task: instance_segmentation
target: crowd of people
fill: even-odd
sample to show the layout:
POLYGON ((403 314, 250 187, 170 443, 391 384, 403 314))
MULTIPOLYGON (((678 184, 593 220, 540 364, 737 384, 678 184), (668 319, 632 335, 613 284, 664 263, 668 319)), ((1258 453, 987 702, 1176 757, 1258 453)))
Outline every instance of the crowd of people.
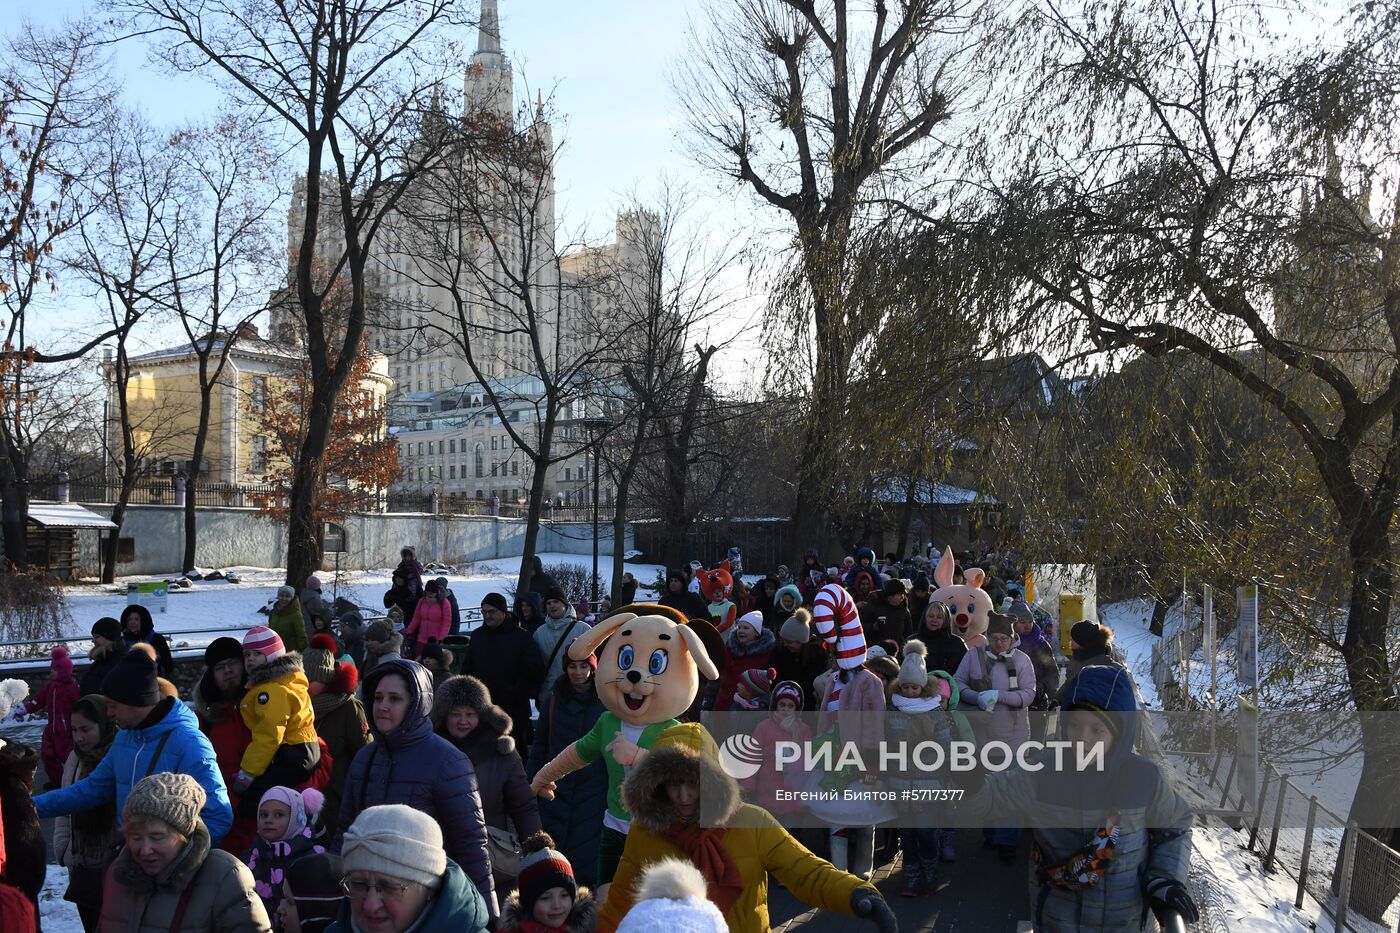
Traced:
MULTIPOLYGON (((1151 762, 1133 752, 1137 735, 1112 714, 1138 709, 1136 690, 1105 625, 1083 620, 1072 628, 1073 656, 1063 660, 1006 564, 973 556, 902 560, 861 549, 829 567, 810 549, 795 574, 783 566, 745 586, 737 559, 671 571, 655 604, 636 605, 636 579, 614 597, 615 612, 580 613, 538 563, 530 591, 481 599, 481 623, 460 646, 461 612, 445 577, 428 580, 412 549, 405 548, 380 620, 325 602, 318 579, 280 589, 263 626, 212 641, 188 703, 179 696, 169 646, 140 605, 92 624, 91 665, 75 680, 72 658, 55 648, 50 681, 23 709, 48 715, 39 752, 0 742, 0 877, 25 893, 37 916, 37 885, 18 865, 53 860, 68 868, 68 891, 86 931, 522 931, 639 930, 661 918, 687 929, 767 931, 769 876, 806 904, 895 927, 893 912, 871 881, 877 851, 902 851, 904 897, 936 895, 942 864, 957 859, 957 833, 921 825, 912 811, 876 821, 832 817, 828 832, 788 831, 782 820, 798 808, 771 771, 739 782, 724 771, 704 722, 732 711, 766 713, 752 734, 767 757, 781 739, 812 740, 805 712, 820 713, 816 732, 869 743, 885 736, 853 735, 847 716, 881 712, 881 728, 907 740, 1027 743, 1034 735, 1028 711, 1061 708, 1064 735, 1105 744, 1119 782, 1110 788, 1073 775, 1013 772, 969 783, 968 809, 987 818, 982 842, 1008 863, 1019 858, 1021 830, 995 827, 1038 809, 1075 806, 1104 820, 1083 830, 1032 830, 1037 930, 1136 930, 1151 906, 1196 916, 1184 883, 1190 848, 1190 812, 1151 762), (21 771, 41 762, 48 790, 4 794, 6 767, 21 771), (44 848, 34 829, 40 817, 55 817, 53 850, 16 859, 15 845, 44 848)), ((879 774, 831 774, 821 780, 873 783, 879 774)))

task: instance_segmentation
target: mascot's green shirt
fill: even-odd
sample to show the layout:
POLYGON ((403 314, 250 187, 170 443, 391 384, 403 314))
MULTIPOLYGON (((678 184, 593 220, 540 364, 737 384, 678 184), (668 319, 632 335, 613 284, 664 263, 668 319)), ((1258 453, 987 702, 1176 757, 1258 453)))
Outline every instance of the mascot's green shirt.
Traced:
POLYGON ((639 748, 650 749, 658 736, 667 729, 680 724, 673 718, 641 728, 640 735, 633 734, 635 727, 626 726, 615 713, 606 710, 599 718, 592 729, 575 743, 575 749, 585 762, 591 763, 602 757, 605 761, 609 783, 604 825, 626 835, 630 827, 630 815, 622 804, 621 793, 627 770, 609 754, 604 751, 620 731, 625 732, 639 748))

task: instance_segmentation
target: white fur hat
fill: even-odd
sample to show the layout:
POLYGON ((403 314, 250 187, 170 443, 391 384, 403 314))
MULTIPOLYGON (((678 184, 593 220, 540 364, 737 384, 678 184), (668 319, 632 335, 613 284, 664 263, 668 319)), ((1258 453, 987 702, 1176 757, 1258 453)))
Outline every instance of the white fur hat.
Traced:
POLYGON ((635 904, 617 927, 617 933, 653 933, 657 930, 665 930, 669 933, 728 933, 728 925, 720 911, 707 897, 707 887, 703 875, 691 863, 671 857, 652 864, 642 872, 635 904))

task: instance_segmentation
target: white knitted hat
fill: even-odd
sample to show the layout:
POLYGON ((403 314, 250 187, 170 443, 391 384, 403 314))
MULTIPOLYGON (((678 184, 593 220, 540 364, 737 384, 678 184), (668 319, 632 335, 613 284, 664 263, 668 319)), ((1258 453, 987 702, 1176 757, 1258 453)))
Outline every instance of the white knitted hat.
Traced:
POLYGON ((639 882, 636 902, 616 928, 616 933, 653 933, 657 930, 664 930, 668 933, 728 933, 728 924, 716 905, 706 898, 707 887, 703 876, 692 863, 671 857, 652 864, 643 871, 639 882))
POLYGON ((433 888, 448 868, 441 828, 435 820, 420 811, 404 805, 393 804, 370 807, 361 812, 344 835, 342 847, 342 867, 346 874, 355 871, 371 872, 433 888))

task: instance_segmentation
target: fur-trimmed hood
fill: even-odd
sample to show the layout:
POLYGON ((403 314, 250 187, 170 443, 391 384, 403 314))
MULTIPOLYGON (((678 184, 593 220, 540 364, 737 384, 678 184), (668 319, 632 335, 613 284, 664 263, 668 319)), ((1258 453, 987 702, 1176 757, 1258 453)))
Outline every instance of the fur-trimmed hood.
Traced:
POLYGON ((763 628, 756 639, 746 646, 739 643, 737 636, 737 624, 725 635, 725 648, 735 657, 755 656, 773 651, 777 644, 777 637, 771 629, 763 628))
POLYGON ((622 789, 623 804, 631 814, 635 823, 654 833, 664 833, 674 821, 674 814, 665 790, 668 783, 694 783, 700 787, 701 813, 708 824, 724 824, 738 812, 742 804, 737 781, 725 772, 717 761, 689 750, 673 746, 650 750, 627 778, 622 789))
POLYGON ((478 713, 479 723, 474 733, 467 738, 467 742, 482 740, 486 734, 495 733, 497 752, 503 755, 516 753, 516 743, 512 736, 513 720, 502 708, 492 703, 489 690, 479 679, 465 675, 456 675, 445 680, 436 690, 431 717, 435 731, 446 738, 445 720, 452 709, 463 707, 471 708, 478 713))
POLYGON ((280 657, 269 660, 266 664, 248 673, 248 684, 249 690, 257 685, 271 681, 291 673, 301 673, 305 671, 301 654, 297 652, 289 652, 280 657))
MULTIPOLYGON (((591 890, 585 886, 578 886, 574 906, 563 928, 569 933, 593 933, 597 925, 597 905, 591 890)), ((499 923, 497 927, 498 933, 513 933, 520 930, 522 921, 532 919, 521 915, 520 891, 514 889, 502 904, 499 923)))
POLYGON ((365 652, 367 658, 382 658, 388 655, 395 655, 402 656, 403 635, 397 632, 393 632, 388 640, 382 643, 378 650, 372 649, 365 641, 365 652))

